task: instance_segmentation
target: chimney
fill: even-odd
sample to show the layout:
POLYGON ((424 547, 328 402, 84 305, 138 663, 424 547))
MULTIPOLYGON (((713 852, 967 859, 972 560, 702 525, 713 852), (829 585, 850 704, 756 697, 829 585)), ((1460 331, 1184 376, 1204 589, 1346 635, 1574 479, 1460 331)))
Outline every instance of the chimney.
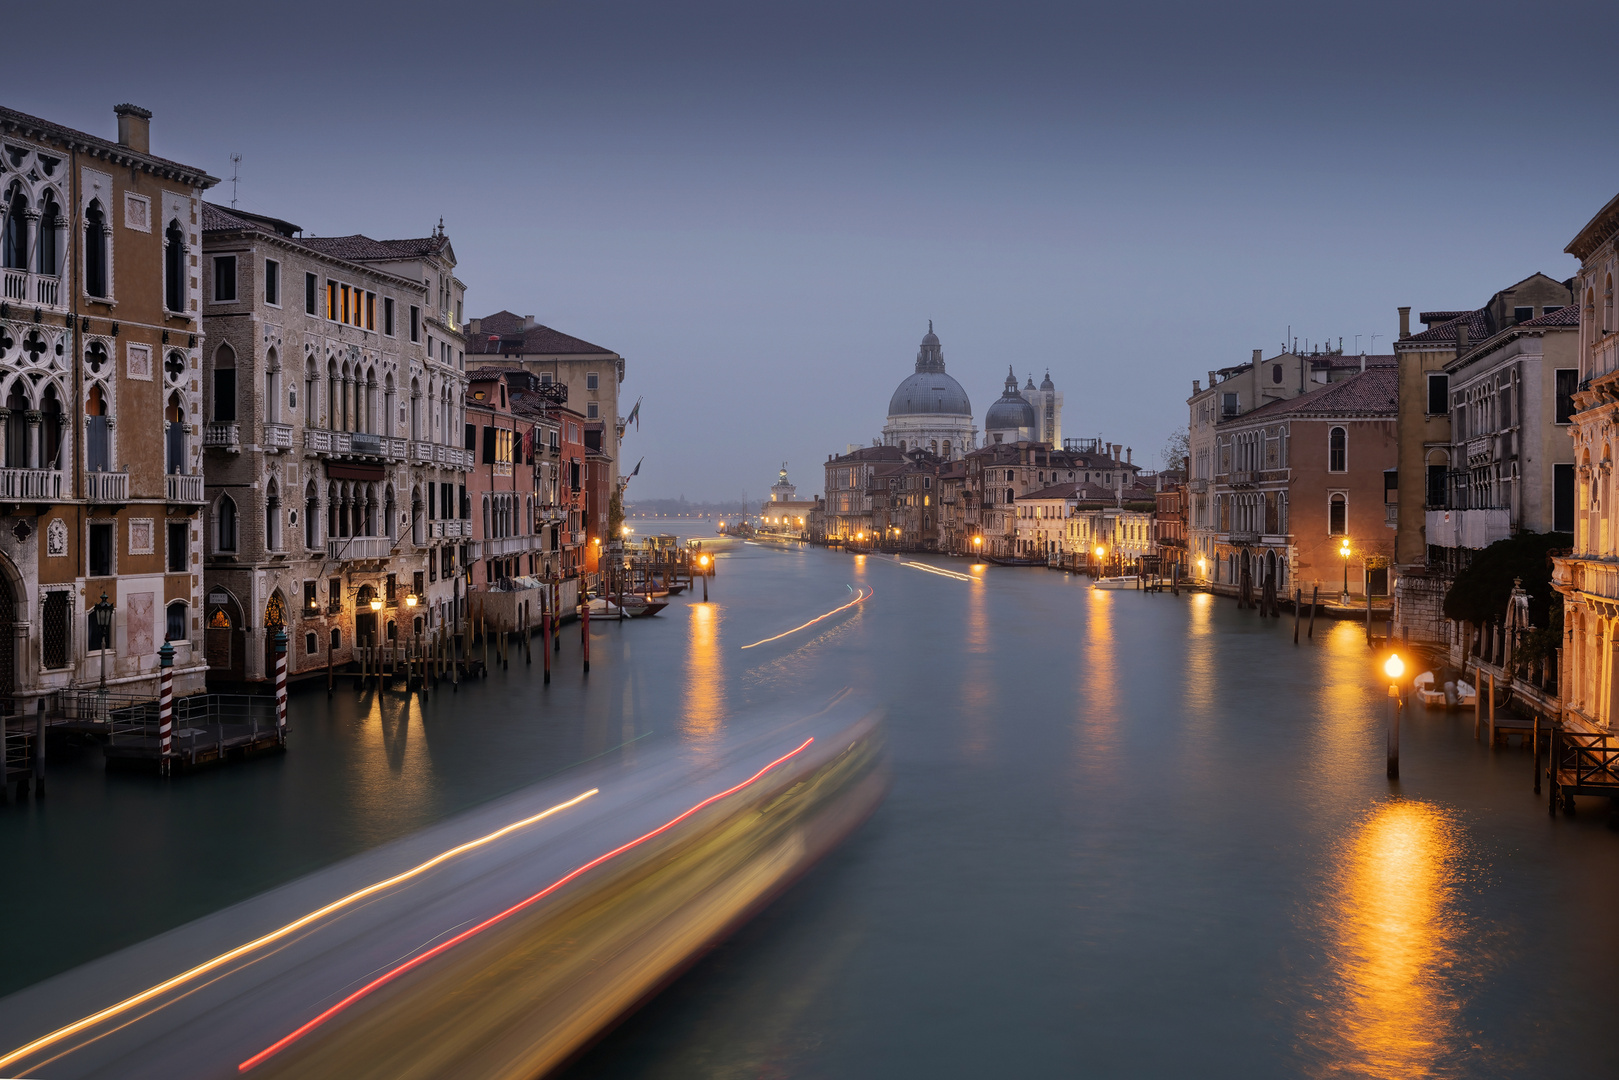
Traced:
POLYGON ((1208 373, 1208 381, 1211 388, 1216 384, 1216 371, 1210 370, 1208 373))
POLYGON ((1195 395, 1201 392, 1200 380, 1194 379, 1193 382, 1193 390, 1195 395))
POLYGON ((1126 460, 1127 464, 1133 463, 1133 453, 1132 448, 1126 447, 1126 460))
POLYGON ((532 329, 537 326, 535 315, 524 315, 522 329, 525 330, 532 329))
POLYGON ((469 330, 472 335, 478 335, 481 331, 481 318, 474 318, 468 323, 469 330))
POLYGON ((1466 321, 1460 321, 1457 325, 1457 355, 1459 356, 1467 350, 1468 346, 1468 327, 1466 321))
POLYGON ((152 115, 150 111, 132 104, 117 105, 114 110, 117 117, 118 133, 117 140, 120 145, 143 154, 150 154, 150 120, 152 115))
POLYGON ((1252 349, 1252 363, 1256 366, 1261 363, 1263 350, 1258 348, 1252 349))
POLYGON ((1366 355, 1363 351, 1360 355, 1360 370, 1363 374, 1366 370, 1366 355))
POLYGON ((1410 318, 1411 306, 1402 306, 1397 308, 1399 315, 1399 339, 1403 340, 1411 337, 1410 328, 1410 318))

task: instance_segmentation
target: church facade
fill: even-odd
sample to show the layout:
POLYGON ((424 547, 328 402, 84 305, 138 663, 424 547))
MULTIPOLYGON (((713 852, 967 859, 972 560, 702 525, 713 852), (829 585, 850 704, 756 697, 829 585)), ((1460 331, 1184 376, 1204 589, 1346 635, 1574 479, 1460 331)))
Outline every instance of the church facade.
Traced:
POLYGON ((913 373, 901 382, 891 398, 887 421, 882 432, 882 445, 895 447, 902 451, 924 450, 947 460, 957 460, 976 447, 977 430, 974 424, 971 404, 962 386, 946 372, 939 339, 934 333, 930 319, 928 332, 922 340, 913 373))

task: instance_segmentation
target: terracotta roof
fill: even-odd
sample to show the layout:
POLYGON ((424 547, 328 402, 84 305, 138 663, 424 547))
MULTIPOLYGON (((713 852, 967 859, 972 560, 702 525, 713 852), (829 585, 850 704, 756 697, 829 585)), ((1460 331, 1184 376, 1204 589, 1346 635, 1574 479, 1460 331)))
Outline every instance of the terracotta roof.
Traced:
POLYGON ((1050 486, 1018 496, 1019 500, 1054 499, 1066 499, 1071 497, 1086 498, 1085 494, 1080 494, 1081 490, 1088 487, 1097 487, 1083 482, 1070 482, 1050 486))
POLYGON ((1448 322, 1469 313, 1466 309, 1462 310, 1434 311, 1419 313, 1418 320, 1431 327, 1436 323, 1448 322))
POLYGON ((896 446, 869 446, 856 449, 853 453, 835 456, 830 464, 861 461, 879 461, 896 462, 902 459, 903 454, 896 446))
POLYGON ((505 376, 512 374, 512 369, 484 367, 471 370, 466 375, 468 383, 486 381, 496 381, 505 376))
POLYGON ((505 340, 522 337, 521 352, 525 354, 596 354, 615 355, 611 350, 543 325, 536 325, 525 330, 523 317, 504 310, 480 319, 477 333, 472 333, 469 322, 466 328, 467 352, 488 355, 501 354, 505 340))
POLYGON ((375 240, 360 234, 338 237, 302 237, 299 241, 314 250, 339 258, 357 262, 393 260, 426 256, 439 252, 448 242, 447 238, 439 236, 397 240, 375 240))
POLYGON ((1423 344, 1453 342, 1458 341, 1458 329, 1463 325, 1467 326, 1469 342, 1477 342, 1491 336, 1487 309, 1481 309, 1462 313, 1425 331, 1400 340, 1396 347, 1416 343, 1423 344))
POLYGON ((253 228, 253 224, 247 220, 232 214, 228 211, 204 200, 202 205, 201 226, 203 232, 220 231, 229 231, 253 228))
POLYGON ((1335 415, 1352 416, 1383 415, 1392 417, 1397 410, 1398 392, 1397 372, 1393 369, 1380 368, 1355 375, 1341 382, 1334 383, 1294 398, 1274 401, 1225 423, 1242 424, 1255 420, 1264 421, 1290 415, 1335 415))
MULTIPOLYGON (((1325 358, 1326 362, 1324 366, 1331 369, 1359 369, 1363 357, 1359 354, 1336 354, 1325 358)), ((1398 360, 1396 354, 1365 354, 1364 359, 1366 369, 1385 367, 1392 368, 1397 366, 1398 360)), ((1318 363, 1311 366, 1323 366, 1318 363)))
POLYGON ((1580 322, 1579 315, 1579 308, 1577 304, 1569 304, 1556 311, 1517 324, 1517 328, 1568 327, 1578 327, 1580 322))
POLYGON ((219 183, 218 178, 212 177, 199 168, 147 153, 136 151, 113 140, 109 140, 15 110, 0 106, 0 126, 20 129, 26 134, 34 134, 70 143, 85 144, 131 160, 147 164, 154 172, 176 171, 186 174, 179 178, 205 189, 219 183))

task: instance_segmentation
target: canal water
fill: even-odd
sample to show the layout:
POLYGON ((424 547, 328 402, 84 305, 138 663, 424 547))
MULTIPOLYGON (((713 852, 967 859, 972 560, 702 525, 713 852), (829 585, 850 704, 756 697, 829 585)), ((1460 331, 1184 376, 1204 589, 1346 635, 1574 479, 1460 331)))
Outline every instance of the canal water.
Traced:
POLYGON ((1577 816, 1551 818, 1532 789, 1529 752, 1475 744, 1470 714, 1408 713, 1399 783, 1384 778, 1384 687, 1357 624, 1317 623, 1315 640, 1292 645, 1290 619, 1263 620, 1220 598, 1095 591, 1066 574, 929 559, 933 573, 892 557, 737 544, 723 557, 707 603, 681 596, 657 619, 592 625, 592 673, 581 676, 578 627, 567 628, 553 685, 542 689, 538 653, 452 695, 296 692, 289 754, 170 781, 104 772, 95 752, 52 764, 48 800, 0 808, 2 994, 624 746, 675 741, 697 752, 853 689, 886 707, 894 780, 888 802, 843 848, 596 1046, 569 1074, 577 1078, 1110 1076, 1351 1077, 1616 1075, 1619 1049, 1607 1026, 1619 940, 1619 841, 1600 802, 1582 802, 1577 816), (742 649, 843 604, 864 587, 870 601, 764 646, 742 649))

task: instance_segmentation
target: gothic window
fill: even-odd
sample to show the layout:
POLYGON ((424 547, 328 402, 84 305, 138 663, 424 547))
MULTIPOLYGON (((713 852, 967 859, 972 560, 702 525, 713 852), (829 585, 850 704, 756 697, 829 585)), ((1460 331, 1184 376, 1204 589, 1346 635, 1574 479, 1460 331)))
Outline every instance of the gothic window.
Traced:
POLYGON ((314 483, 310 482, 306 487, 305 496, 304 519, 305 547, 312 550, 319 546, 319 516, 320 512, 318 490, 314 483))
POLYGON ((24 270, 28 263, 28 208, 26 199, 21 190, 15 190, 7 203, 3 233, 0 233, 0 261, 6 268, 24 270))
POLYGON ((234 501, 228 494, 220 497, 216 513, 216 550, 223 552, 234 552, 237 548, 237 509, 234 501))
POLYGON ((269 423, 279 423, 281 418, 281 405, 280 396, 281 374, 275 351, 271 349, 267 354, 265 364, 264 390, 265 412, 265 420, 269 423))
POLYGON ((282 550, 281 535, 281 512, 278 483, 272 478, 267 484, 265 511, 265 526, 266 548, 273 552, 282 550))
POLYGON ((170 395, 164 415, 165 419, 165 443, 166 473, 173 475, 183 475, 186 471, 186 426, 182 397, 176 392, 170 395))
POLYGON ((105 298, 109 296, 108 271, 108 241, 109 231, 106 224, 104 210, 99 200, 92 200, 86 212, 85 237, 85 287, 87 294, 94 297, 105 298))
POLYGON ((169 311, 180 312, 185 311, 185 282, 186 268, 184 235, 179 222, 176 218, 170 222, 165 232, 164 270, 165 306, 169 311))

